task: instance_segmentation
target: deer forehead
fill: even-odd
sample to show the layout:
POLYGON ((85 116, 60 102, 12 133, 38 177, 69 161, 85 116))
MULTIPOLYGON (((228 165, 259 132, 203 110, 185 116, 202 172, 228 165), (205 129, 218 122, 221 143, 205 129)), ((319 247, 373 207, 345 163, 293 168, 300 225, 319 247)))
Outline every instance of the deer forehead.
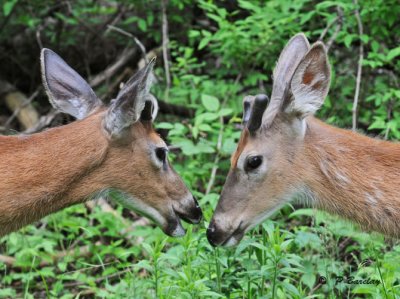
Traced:
POLYGON ((149 139, 151 143, 155 145, 157 147, 167 147, 166 143, 165 142, 160 136, 160 135, 153 130, 152 130, 148 136, 149 139))
POLYGON ((146 124, 144 125, 139 122, 133 125, 132 124, 131 132, 133 140, 132 139, 133 145, 142 143, 143 144, 151 146, 151 148, 162 147, 167 147, 166 143, 154 129, 146 124))

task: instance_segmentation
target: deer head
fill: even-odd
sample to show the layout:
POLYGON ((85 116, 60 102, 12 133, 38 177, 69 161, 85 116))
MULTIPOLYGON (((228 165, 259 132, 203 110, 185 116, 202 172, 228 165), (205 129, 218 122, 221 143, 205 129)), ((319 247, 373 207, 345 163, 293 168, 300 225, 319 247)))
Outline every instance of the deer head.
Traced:
MULTIPOLYGON (((110 107, 105 107, 85 80, 54 52, 48 49, 44 49, 41 54, 42 75, 45 88, 51 103, 59 111, 70 114, 79 120, 75 126, 80 126, 82 130, 88 130, 89 125, 98 127, 89 130, 94 132, 99 143, 98 147, 105 147, 103 156, 90 164, 96 165, 83 174, 79 182, 70 187, 67 194, 74 194, 78 195, 113 189, 117 189, 123 194, 119 200, 124 206, 152 219, 161 227, 166 234, 173 236, 182 236, 185 232, 180 222, 180 218, 191 223, 197 223, 201 220, 202 212, 197 202, 168 161, 168 147, 153 128, 152 123, 157 113, 157 102, 154 96, 149 93, 152 77, 152 70, 155 63, 155 58, 145 67, 128 80, 115 99, 111 101, 110 107)), ((80 144, 71 144, 71 146, 90 148, 94 146, 85 144, 86 140, 82 140, 80 144)), ((82 154, 92 155, 88 152, 82 154)))
POLYGON ((303 149, 304 140, 307 129, 306 118, 314 113, 322 104, 328 92, 330 80, 330 72, 325 49, 322 43, 317 43, 310 47, 306 37, 302 34, 298 34, 291 39, 282 52, 274 71, 274 80, 271 101, 266 95, 249 96, 244 98, 244 113, 243 120, 244 128, 236 151, 231 157, 231 167, 217 206, 207 232, 208 239, 212 245, 235 245, 241 240, 245 232, 256 226, 289 201, 298 193, 302 191, 304 184, 299 167, 308 167, 296 161, 303 149))

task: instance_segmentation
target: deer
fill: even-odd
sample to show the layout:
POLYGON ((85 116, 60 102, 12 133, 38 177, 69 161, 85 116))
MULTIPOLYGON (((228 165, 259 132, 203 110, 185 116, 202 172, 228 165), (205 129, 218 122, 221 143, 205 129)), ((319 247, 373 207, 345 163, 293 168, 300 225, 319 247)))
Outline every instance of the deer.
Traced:
POLYGON ((185 232, 180 220, 192 223, 200 223, 202 216, 202 211, 197 201, 168 161, 168 147, 164 140, 158 135, 153 127, 153 121, 157 114, 157 100, 150 92, 152 81, 155 56, 149 63, 130 78, 108 106, 102 103, 88 83, 57 54, 51 50, 44 48, 41 52, 41 70, 43 85, 52 106, 60 112, 69 114, 77 119, 71 123, 29 135, 0 136, 0 236, 6 235, 38 220, 47 215, 116 189, 122 195, 115 199, 118 203, 154 221, 166 235, 177 237, 183 236, 185 232))
POLYGON ((322 105, 330 87, 330 67, 325 47, 322 42, 316 42, 311 47, 304 34, 300 33, 291 38, 281 53, 274 70, 271 98, 264 94, 243 97, 243 128, 236 150, 231 157, 231 166, 215 210, 207 230, 207 238, 212 246, 233 246, 238 244, 246 233, 272 215, 284 205, 294 200, 345 218, 354 222, 367 231, 376 231, 391 237, 400 237, 400 144, 367 137, 356 132, 333 127, 312 116, 322 105))

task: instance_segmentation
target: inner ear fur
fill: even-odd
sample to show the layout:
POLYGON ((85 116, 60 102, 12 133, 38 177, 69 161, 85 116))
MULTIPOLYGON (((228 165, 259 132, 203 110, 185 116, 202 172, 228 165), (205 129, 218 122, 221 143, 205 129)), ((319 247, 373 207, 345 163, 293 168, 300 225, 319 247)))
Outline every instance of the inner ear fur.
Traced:
POLYGON ((290 84, 290 90, 293 96, 290 105, 286 108, 287 112, 293 112, 298 113, 304 116, 315 113, 320 108, 323 103, 325 98, 328 94, 330 82, 330 68, 325 48, 321 42, 316 42, 311 48, 297 67, 290 84))

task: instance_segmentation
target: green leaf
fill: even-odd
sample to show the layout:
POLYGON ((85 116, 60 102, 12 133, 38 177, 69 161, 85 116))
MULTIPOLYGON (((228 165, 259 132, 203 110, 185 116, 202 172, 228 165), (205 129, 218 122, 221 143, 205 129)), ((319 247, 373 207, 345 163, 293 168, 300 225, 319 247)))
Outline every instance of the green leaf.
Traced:
POLYGON ((139 19, 138 22, 138 26, 141 31, 145 32, 147 29, 147 24, 145 20, 143 19, 139 19))
POLYGON ((372 50, 374 51, 372 52, 378 52, 380 46, 378 42, 374 40, 373 42, 372 40, 371 46, 372 50))
POLYGON ((368 43, 370 37, 368 35, 364 34, 360 36, 361 41, 365 44, 368 43))
POLYGON ((198 49, 199 50, 200 50, 206 47, 209 43, 211 39, 212 38, 206 37, 202 39, 199 44, 198 49))
POLYGON ((217 98, 213 96, 205 94, 202 94, 201 97, 201 101, 204 107, 209 111, 217 111, 219 108, 219 102, 217 98))
POLYGON ((157 128, 162 129, 167 129, 169 130, 174 128, 174 125, 170 123, 164 122, 160 122, 162 123, 158 123, 156 126, 157 128))
POLYGON ((200 124, 198 128, 199 128, 200 131, 211 132, 213 130, 211 126, 207 124, 200 124))
POLYGON ((3 12, 4 16, 8 16, 10 14, 18 0, 10 0, 6 2, 5 2, 3 6, 3 12))
POLYGON ((391 49, 388 53, 387 56, 387 60, 389 61, 394 60, 392 59, 400 55, 400 47, 396 47, 398 48, 391 49))
POLYGON ((354 37, 354 35, 348 34, 344 39, 344 43, 347 48, 349 48, 351 44, 354 37))

